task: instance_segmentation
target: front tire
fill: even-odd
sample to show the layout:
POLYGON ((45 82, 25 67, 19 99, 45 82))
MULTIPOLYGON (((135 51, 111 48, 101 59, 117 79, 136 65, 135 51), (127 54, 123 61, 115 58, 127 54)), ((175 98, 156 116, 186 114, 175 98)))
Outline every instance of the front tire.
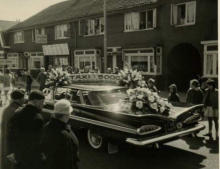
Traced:
POLYGON ((94 149, 101 150, 99 149, 103 149, 107 146, 105 146, 105 141, 103 137, 95 131, 90 129, 88 129, 87 133, 87 137, 89 145, 94 149))

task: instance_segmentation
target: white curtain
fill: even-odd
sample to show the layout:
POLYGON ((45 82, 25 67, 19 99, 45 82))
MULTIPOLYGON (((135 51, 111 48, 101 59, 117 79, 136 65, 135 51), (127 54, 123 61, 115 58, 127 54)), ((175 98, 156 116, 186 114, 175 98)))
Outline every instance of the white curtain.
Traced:
POLYGON ((132 30, 139 30, 140 20, 140 16, 138 12, 133 12, 131 16, 132 30))
POLYGON ((195 21, 195 14, 196 2, 191 2, 186 4, 188 5, 186 6, 187 10, 187 23, 194 23, 195 21))
POLYGON ((125 30, 132 30, 132 13, 128 13, 126 14, 125 15, 125 30))

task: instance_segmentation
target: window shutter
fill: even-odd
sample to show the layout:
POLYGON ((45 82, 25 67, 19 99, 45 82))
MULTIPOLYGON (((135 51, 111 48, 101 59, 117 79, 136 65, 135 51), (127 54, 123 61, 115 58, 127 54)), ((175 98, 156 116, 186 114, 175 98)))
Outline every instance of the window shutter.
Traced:
POLYGON ((153 28, 156 28, 157 24, 157 10, 155 8, 153 11, 153 28))

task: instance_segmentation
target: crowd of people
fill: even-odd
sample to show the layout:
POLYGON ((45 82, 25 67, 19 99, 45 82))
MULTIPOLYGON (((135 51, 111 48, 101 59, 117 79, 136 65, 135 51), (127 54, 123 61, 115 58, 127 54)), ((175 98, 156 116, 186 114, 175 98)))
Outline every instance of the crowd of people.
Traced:
MULTIPOLYGON (((185 102, 189 105, 203 104, 204 106, 202 113, 204 119, 208 119, 208 126, 209 126, 208 130, 209 132, 205 136, 209 136, 210 140, 213 140, 213 135, 212 133, 213 121, 215 126, 216 139, 218 142, 219 138, 218 131, 219 126, 218 123, 219 110, 218 103, 219 105, 218 96, 218 90, 216 86, 216 84, 214 80, 205 78, 201 78, 200 81, 196 79, 191 80, 190 83, 189 88, 186 94, 186 98, 185 102)), ((175 103, 181 102, 180 97, 177 91, 177 87, 174 83, 169 86, 169 90, 168 101, 175 103)))
POLYGON ((79 143, 77 138, 68 123, 70 114, 72 111, 71 103, 67 100, 59 100, 55 105, 53 114, 50 119, 46 124, 42 114, 42 110, 45 97, 41 91, 31 91, 29 96, 28 103, 24 105, 24 91, 17 89, 11 93, 11 103, 3 110, 2 123, 1 152, 1 163, 0 161, 1 168, 8 169, 57 169, 65 168, 72 169, 77 169, 79 160, 78 153, 78 147, 79 143))

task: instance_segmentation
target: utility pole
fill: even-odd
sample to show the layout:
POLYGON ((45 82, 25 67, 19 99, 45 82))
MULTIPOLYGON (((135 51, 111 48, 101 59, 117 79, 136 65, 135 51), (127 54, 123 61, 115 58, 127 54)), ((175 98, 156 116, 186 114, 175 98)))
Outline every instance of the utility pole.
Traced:
POLYGON ((104 72, 106 72, 107 68, 107 17, 106 4, 106 0, 102 0, 104 1, 103 5, 104 19, 104 59, 103 57, 104 63, 104 72))

